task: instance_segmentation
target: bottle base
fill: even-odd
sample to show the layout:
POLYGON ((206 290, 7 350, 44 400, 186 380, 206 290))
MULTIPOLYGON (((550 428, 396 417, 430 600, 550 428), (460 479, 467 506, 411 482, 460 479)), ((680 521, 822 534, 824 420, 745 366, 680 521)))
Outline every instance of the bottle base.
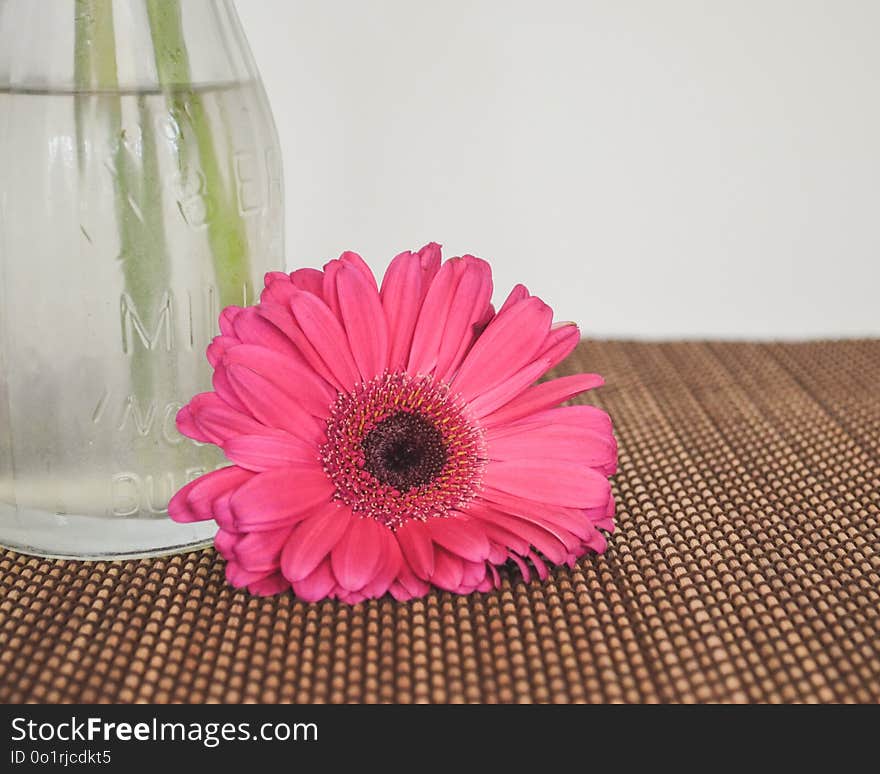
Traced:
POLYGON ((210 538, 202 541, 144 551, 138 551, 122 553, 118 552, 106 553, 67 554, 26 545, 17 545, 4 540, 0 540, 0 550, 9 550, 22 554, 39 558, 56 560, 91 561, 123 561, 153 558, 201 550, 211 547, 214 539, 210 538))
POLYGON ((108 561, 147 558, 202 549, 211 545, 217 529, 215 522, 179 524, 167 518, 110 518, 86 515, 53 513, 20 505, 16 506, 0 502, 0 546, 24 554, 45 558, 90 561, 108 561))

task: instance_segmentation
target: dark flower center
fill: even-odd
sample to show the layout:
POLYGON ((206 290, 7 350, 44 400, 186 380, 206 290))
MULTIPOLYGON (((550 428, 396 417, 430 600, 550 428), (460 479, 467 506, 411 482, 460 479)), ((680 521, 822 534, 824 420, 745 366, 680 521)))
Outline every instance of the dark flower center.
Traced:
POLYGON ((365 457, 364 468, 381 482, 389 485, 402 492, 430 483, 442 470, 448 459, 442 435, 434 424, 419 414, 402 411, 383 419, 366 435, 361 444, 365 457))
POLYGON ((424 375, 414 377, 402 372, 383 374, 368 382, 359 384, 349 393, 340 393, 327 418, 326 439, 320 450, 321 465, 335 487, 334 498, 351 507, 353 513, 371 518, 394 530, 411 520, 425 521, 462 508, 476 496, 485 459, 485 445, 482 430, 471 422, 459 402, 450 395, 448 386, 424 375))

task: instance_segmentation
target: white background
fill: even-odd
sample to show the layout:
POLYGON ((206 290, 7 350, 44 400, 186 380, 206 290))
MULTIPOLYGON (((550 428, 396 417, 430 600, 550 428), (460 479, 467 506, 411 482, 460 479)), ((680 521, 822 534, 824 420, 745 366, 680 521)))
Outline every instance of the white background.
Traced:
POLYGON ((497 299, 519 280, 555 307, 558 318, 577 320, 587 336, 790 338, 880 335, 880 2, 849 0, 605 0, 506 2, 502 0, 237 0, 237 6, 267 89, 281 138, 286 178, 288 266, 317 265, 346 249, 357 250, 378 272, 398 251, 439 240, 448 255, 471 252, 494 262, 497 299))

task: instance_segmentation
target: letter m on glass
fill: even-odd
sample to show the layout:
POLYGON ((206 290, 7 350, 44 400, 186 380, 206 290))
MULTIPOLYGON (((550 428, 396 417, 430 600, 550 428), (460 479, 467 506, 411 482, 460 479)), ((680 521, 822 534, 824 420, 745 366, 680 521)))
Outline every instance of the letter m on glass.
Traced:
POLYGON ((148 350, 155 350, 163 348, 167 351, 171 351, 173 344, 173 307, 171 293, 167 290, 159 300, 158 307, 148 319, 144 314, 144 309, 138 307, 127 293, 122 294, 120 300, 121 330, 123 352, 127 354, 132 351, 135 341, 139 340, 141 345, 148 350))

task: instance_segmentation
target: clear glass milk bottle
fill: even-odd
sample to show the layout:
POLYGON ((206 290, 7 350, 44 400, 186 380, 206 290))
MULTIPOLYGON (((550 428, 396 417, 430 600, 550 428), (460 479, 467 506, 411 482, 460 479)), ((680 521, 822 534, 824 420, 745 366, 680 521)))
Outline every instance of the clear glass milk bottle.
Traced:
POLYGON ((202 543, 213 534, 213 526, 176 524, 167 518, 167 503, 176 488, 225 462, 216 448, 196 445, 176 432, 175 413, 195 393, 210 389, 210 371, 204 355, 223 305, 251 303, 264 273, 283 266, 282 178, 277 136, 267 101, 231 0, 0 0, 0 544, 30 553, 77 558, 148 555, 202 543))

